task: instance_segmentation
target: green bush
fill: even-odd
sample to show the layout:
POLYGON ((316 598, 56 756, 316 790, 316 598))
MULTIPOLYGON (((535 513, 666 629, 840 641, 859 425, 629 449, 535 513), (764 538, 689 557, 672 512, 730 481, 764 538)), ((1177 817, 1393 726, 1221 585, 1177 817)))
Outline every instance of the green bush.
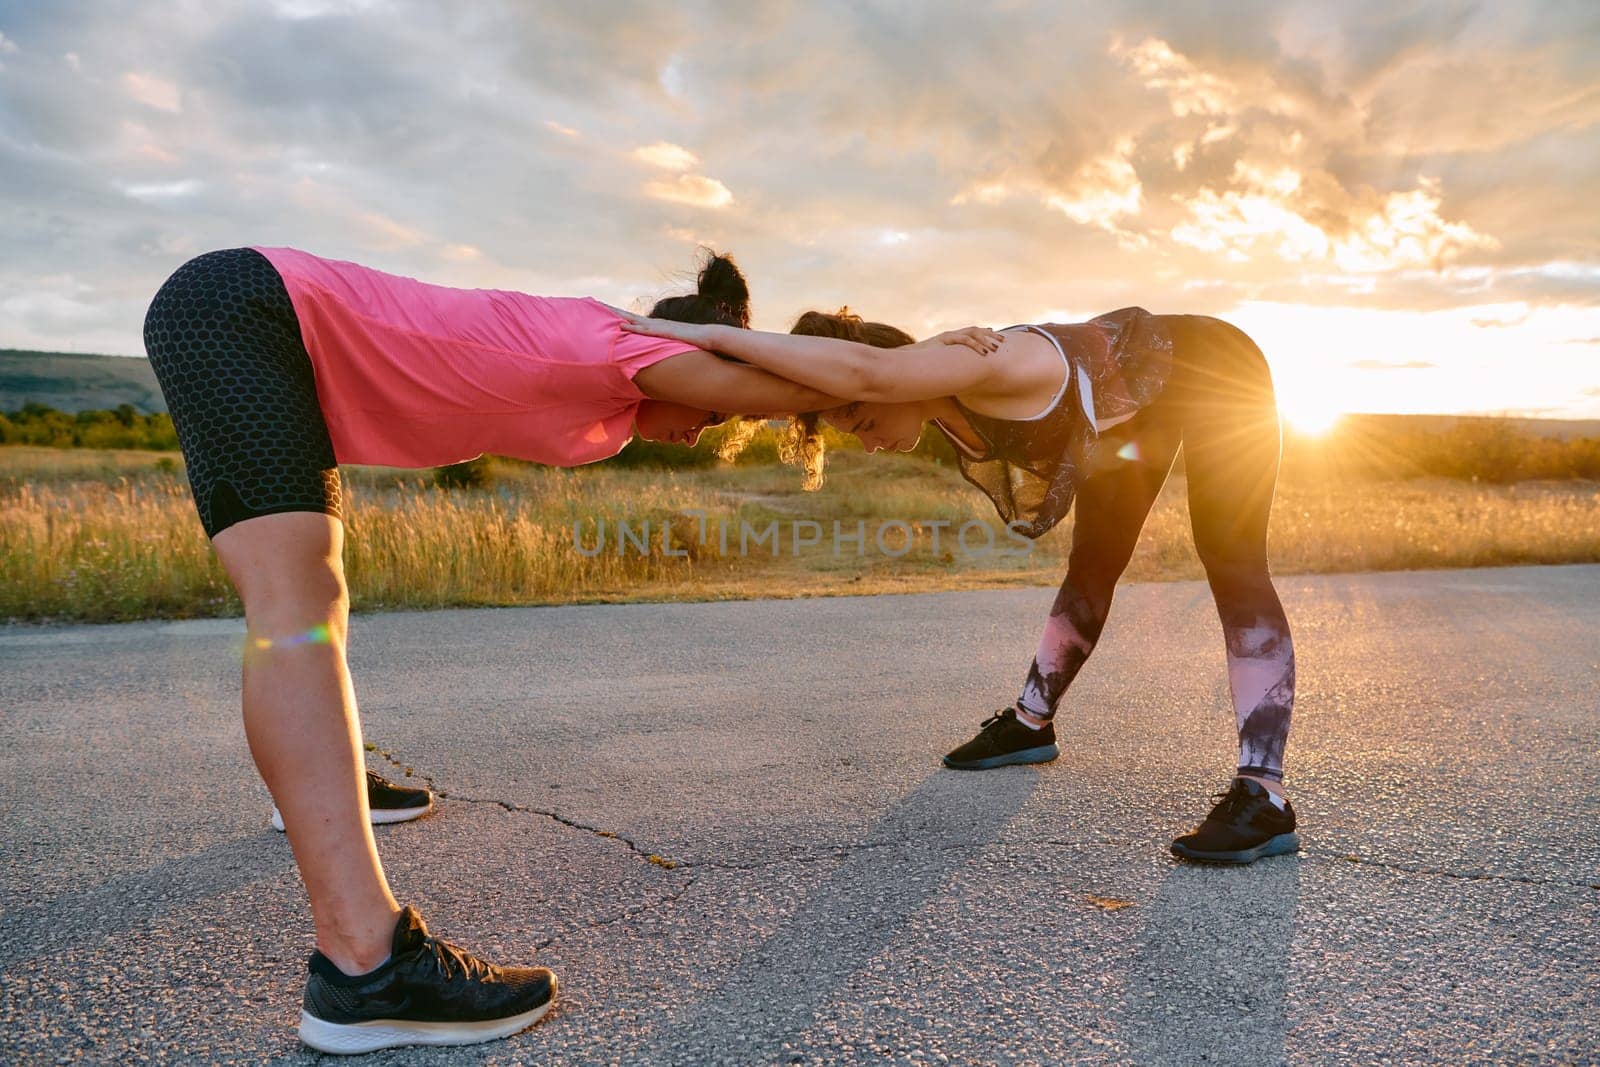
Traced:
POLYGON ((493 458, 487 455, 481 455, 473 459, 455 464, 435 468, 433 474, 435 484, 444 488, 482 488, 492 485, 495 479, 494 462, 493 458))
POLYGON ((113 410, 85 410, 73 415, 36 403, 29 403, 17 411, 0 417, 0 444, 15 444, 62 448, 122 449, 172 451, 179 447, 170 415, 163 413, 145 415, 128 403, 113 410))

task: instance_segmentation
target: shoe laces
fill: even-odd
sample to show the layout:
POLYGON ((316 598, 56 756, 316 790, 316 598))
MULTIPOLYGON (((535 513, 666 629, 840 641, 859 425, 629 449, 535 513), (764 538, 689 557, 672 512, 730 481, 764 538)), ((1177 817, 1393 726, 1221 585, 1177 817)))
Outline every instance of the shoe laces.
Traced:
POLYGON ((473 981, 480 981, 490 976, 491 970, 489 966, 460 947, 429 935, 423 941, 423 947, 434 961, 435 965, 446 980, 452 980, 458 977, 473 981))
POLYGON ((980 723, 980 730, 985 731, 999 725, 1005 718, 1009 714, 1014 717, 1015 713, 1013 708, 1008 707, 997 710, 987 718, 980 723))
POLYGON ((1227 790, 1211 794, 1211 799, 1217 803, 1212 813, 1212 817, 1230 817, 1238 813, 1251 799, 1244 789, 1232 783, 1227 790))

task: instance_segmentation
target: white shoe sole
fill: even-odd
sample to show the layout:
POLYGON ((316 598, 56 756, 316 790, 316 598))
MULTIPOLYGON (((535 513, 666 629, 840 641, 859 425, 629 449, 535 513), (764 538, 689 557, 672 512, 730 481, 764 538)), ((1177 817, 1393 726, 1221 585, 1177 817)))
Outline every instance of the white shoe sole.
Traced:
POLYGON ((552 984, 551 999, 535 1009, 515 1016, 473 1023, 418 1022, 400 1020, 377 1020, 356 1024, 335 1024, 316 1018, 303 1010, 298 1033, 301 1042, 323 1053, 343 1055, 366 1053, 388 1048, 419 1045, 445 1046, 478 1044, 507 1037, 538 1022, 555 1003, 556 987, 552 984))
MULTIPOLYGON (((433 805, 432 799, 425 805, 407 808, 393 809, 371 809, 369 813, 371 825, 393 824, 417 819, 431 812, 433 805)), ((285 826, 278 808, 273 805, 270 821, 272 828, 280 832, 285 832, 285 826)))

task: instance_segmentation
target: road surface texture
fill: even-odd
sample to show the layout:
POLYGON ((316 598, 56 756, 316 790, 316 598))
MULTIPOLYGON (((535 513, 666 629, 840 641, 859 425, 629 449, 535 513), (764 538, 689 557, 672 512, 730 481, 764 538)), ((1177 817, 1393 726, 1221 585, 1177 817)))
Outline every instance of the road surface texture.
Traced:
MULTIPOLYGON (((378 831, 392 885, 439 933, 502 961, 542 960, 563 979, 561 1008, 531 1032, 479 1049, 380 1052, 363 1063, 1138 1063, 1600 1063, 1600 566, 1291 578, 1279 582, 1296 631, 1301 691, 1287 768, 1307 850, 1242 869, 1183 866, 1167 854, 1169 838, 1199 820, 1234 765, 1220 629, 1203 583, 1124 587, 1101 645, 1058 717, 1062 757, 1050 766, 975 773, 941 770, 938 757, 1014 696, 1053 593, 1044 589, 769 602, 457 611, 358 617, 350 641, 356 680, 374 767, 428 781, 448 795, 431 818, 378 831)), ((0 631, 0 1063, 313 1063, 294 1035, 311 930, 286 840, 268 828, 268 797, 249 764, 235 701, 241 624, 219 621, 0 631)))

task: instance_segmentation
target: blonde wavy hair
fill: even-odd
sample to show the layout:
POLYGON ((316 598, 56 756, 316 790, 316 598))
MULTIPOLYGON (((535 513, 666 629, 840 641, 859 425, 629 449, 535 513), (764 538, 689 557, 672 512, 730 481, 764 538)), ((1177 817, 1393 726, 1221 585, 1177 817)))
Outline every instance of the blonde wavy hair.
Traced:
MULTIPOLYGON (((796 321, 789 332, 796 335, 832 337, 884 348, 893 348, 915 343, 914 337, 888 324, 863 320, 846 306, 831 314, 815 311, 804 312, 796 321)), ((824 484, 825 448, 817 411, 793 415, 781 433, 778 444, 779 458, 783 463, 801 468, 803 475, 802 490, 817 491, 824 484)), ((738 417, 728 423, 727 435, 718 447, 718 457, 730 462, 743 452, 763 424, 763 420, 738 417)))

